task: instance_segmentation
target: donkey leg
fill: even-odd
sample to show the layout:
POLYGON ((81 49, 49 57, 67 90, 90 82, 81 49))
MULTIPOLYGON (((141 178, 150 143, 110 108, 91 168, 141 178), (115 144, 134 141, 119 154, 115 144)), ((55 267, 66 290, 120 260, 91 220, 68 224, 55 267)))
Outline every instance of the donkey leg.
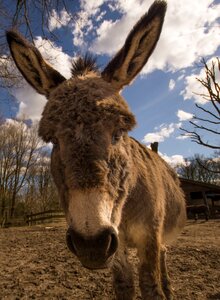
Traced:
POLYGON ((160 245, 156 236, 153 237, 145 243, 145 247, 138 248, 139 257, 140 261, 139 276, 139 283, 143 300, 165 300, 166 298, 162 289, 161 282, 160 259, 160 245))
POLYGON ((134 290, 133 269, 127 258, 127 252, 125 248, 123 249, 119 249, 116 254, 114 259, 114 263, 112 267, 113 279, 113 286, 115 291, 116 299, 119 300, 131 300, 133 299, 135 290, 134 290))
POLYGON ((165 247, 161 249, 160 263, 161 269, 161 279, 163 291, 165 295, 167 300, 172 300, 174 299, 173 290, 171 284, 170 277, 168 275, 166 263, 166 249, 165 247))

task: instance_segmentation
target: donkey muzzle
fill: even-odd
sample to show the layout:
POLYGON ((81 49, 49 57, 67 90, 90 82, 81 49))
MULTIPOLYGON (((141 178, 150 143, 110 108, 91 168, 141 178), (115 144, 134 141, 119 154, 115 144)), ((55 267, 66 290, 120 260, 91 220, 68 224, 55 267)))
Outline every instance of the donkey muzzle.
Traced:
POLYGON ((67 245, 71 252, 75 254, 78 258, 84 267, 91 269, 100 269, 108 267, 113 255, 116 251, 118 246, 118 239, 117 234, 114 229, 110 227, 106 228, 100 232, 96 235, 87 237, 74 230, 72 227, 69 227, 66 234, 66 239, 67 245))

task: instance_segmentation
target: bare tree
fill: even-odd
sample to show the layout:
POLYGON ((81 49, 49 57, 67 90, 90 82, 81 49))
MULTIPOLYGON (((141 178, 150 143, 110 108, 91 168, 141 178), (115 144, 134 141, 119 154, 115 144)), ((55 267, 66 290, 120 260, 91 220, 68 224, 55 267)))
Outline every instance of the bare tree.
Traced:
POLYGON ((41 144, 41 142, 38 136, 36 126, 29 128, 21 121, 17 121, 13 123, 5 123, 0 126, 0 189, 1 193, 0 198, 1 212, 1 216, 3 216, 7 206, 10 217, 14 216, 15 209, 19 194, 23 187, 24 187, 27 176, 30 169, 37 161, 39 156, 39 149, 38 149, 41 144))
POLYGON ((40 35, 44 38, 50 40, 59 40, 59 38, 50 28, 49 23, 51 18, 55 19, 57 23, 61 23, 59 16, 59 12, 65 12, 68 16, 68 22, 72 22, 76 14, 71 15, 69 12, 71 11, 68 6, 69 2, 73 7, 72 1, 64 0, 31 0, 33 1, 25 0, 0 0, 0 88, 8 88, 21 86, 23 82, 22 77, 12 61, 5 38, 5 31, 11 28, 15 28, 20 31, 34 43, 34 38, 36 34, 40 35))
POLYGON ((219 152, 217 152, 212 156, 214 157, 204 157, 203 155, 195 154, 193 157, 186 159, 184 164, 181 164, 176 167, 176 170, 179 175, 184 178, 203 182, 216 184, 220 184, 219 178, 220 168, 220 163, 219 152))
POLYGON ((43 151, 40 155, 36 164, 31 167, 25 188, 25 192, 22 194, 25 200, 25 204, 26 212, 29 213, 41 212, 52 209, 58 209, 60 208, 59 204, 59 200, 55 186, 51 175, 50 168, 50 159, 47 151, 43 151))
POLYGON ((220 145, 219 141, 220 135, 219 127, 220 123, 220 86, 219 82, 220 74, 220 59, 216 57, 216 61, 212 60, 211 66, 208 66, 205 60, 202 61, 206 74, 205 78, 197 78, 197 79, 205 89, 206 92, 201 94, 196 94, 208 101, 208 108, 205 108, 198 104, 196 106, 201 115, 195 115, 191 121, 189 121, 193 128, 192 130, 181 128, 185 133, 185 135, 189 136, 193 142, 212 149, 220 149, 220 145), (209 133, 209 139, 205 139, 202 133, 209 133))

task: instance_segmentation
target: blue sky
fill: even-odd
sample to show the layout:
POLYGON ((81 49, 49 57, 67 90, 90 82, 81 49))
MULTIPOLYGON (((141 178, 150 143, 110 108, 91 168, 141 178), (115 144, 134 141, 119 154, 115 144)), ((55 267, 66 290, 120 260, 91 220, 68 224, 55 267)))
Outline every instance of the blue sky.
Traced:
MULTIPOLYGON (((154 53, 140 74, 132 84, 124 89, 122 94, 128 102, 131 109, 136 116, 138 125, 130 134, 147 145, 152 141, 159 141, 159 149, 166 159, 172 163, 181 161, 183 157, 189 157, 196 153, 208 155, 213 151, 191 142, 190 139, 181 139, 180 126, 188 128, 188 121, 196 111, 195 102, 199 103, 208 109, 208 104, 195 96, 192 92, 202 92, 194 77, 203 76, 199 63, 202 57, 206 58, 208 61, 220 54, 220 2, 210 0, 190 1, 168 0, 168 9, 161 38, 154 53)), ((49 29, 59 37, 57 41, 44 40, 36 30, 35 35, 35 43, 45 58, 66 77, 70 77, 69 71, 72 57, 90 51, 98 56, 98 64, 103 68, 110 59, 122 45, 128 33, 136 22, 147 10, 153 1, 147 0, 82 0, 76 1, 68 1, 68 13, 64 10, 57 11, 54 9, 53 16, 49 21, 49 29), (74 21, 70 18, 74 13, 74 21)), ((44 97, 36 94, 26 83, 23 89, 12 91, 16 98, 16 103, 11 102, 7 94, 3 95, 4 99, 1 103, 2 114, 8 117, 19 116, 23 114, 34 121, 39 120, 41 112, 46 101, 44 97)), ((206 140, 212 137, 206 136, 206 140)), ((214 142, 219 144, 219 140, 214 142)))

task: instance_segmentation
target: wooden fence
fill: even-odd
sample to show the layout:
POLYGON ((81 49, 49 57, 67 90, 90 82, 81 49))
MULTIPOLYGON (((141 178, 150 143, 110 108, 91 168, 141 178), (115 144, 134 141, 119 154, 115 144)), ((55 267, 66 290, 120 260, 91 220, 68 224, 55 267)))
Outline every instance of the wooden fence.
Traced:
POLYGON ((63 211, 59 210, 49 210, 47 211, 41 212, 33 214, 26 215, 26 224, 31 225, 42 223, 47 223, 52 221, 56 221, 59 219, 64 218, 64 214, 63 211))

